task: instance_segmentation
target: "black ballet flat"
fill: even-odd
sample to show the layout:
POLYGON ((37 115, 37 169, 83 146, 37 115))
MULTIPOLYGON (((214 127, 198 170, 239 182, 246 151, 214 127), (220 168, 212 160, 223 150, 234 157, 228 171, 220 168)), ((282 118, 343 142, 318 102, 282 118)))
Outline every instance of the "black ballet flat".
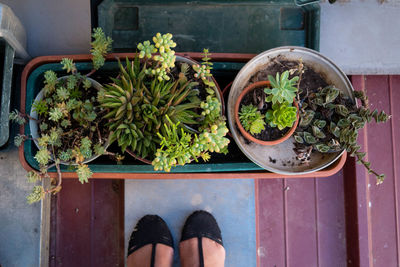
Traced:
POLYGON ((155 259, 156 244, 163 244, 169 246, 173 248, 173 240, 172 235, 167 225, 164 220, 160 217, 156 215, 146 215, 139 220, 132 233, 129 241, 128 252, 128 256, 137 250, 148 244, 152 244, 151 267, 153 267, 155 259))
POLYGON ((187 219, 183 228, 181 242, 193 238, 197 238, 198 242, 199 256, 200 263, 200 267, 204 267, 203 249, 201 240, 203 237, 208 238, 214 241, 223 246, 221 231, 213 215, 208 212, 201 210, 192 213, 187 219))

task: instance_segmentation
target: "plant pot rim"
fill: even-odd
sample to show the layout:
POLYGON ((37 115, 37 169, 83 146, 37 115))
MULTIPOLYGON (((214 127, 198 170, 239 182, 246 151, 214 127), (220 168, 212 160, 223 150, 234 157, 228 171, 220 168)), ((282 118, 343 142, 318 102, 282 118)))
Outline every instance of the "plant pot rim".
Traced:
MULTIPOLYGON (((39 137, 39 129, 37 121, 30 119, 29 122, 30 132, 34 142, 37 148, 39 149, 41 148, 37 140, 39 137)), ((91 81, 93 87, 99 89, 103 86, 100 83, 93 79, 89 77, 86 78, 90 81, 91 81)), ((44 89, 41 89, 34 99, 34 103, 43 99, 44 93, 44 89)), ((85 160, 81 163, 86 164, 96 159, 102 155, 94 155, 88 159, 85 160)), ((32 106, 30 113, 30 117, 35 118, 33 119, 38 119, 38 115, 36 111, 34 111, 32 106)), ((66 165, 70 165, 74 166, 78 165, 78 164, 74 162, 64 161, 60 161, 60 164, 66 165)), ((70 75, 66 75, 64 76, 60 77, 56 80, 63 80, 67 79, 70 75)), ((103 146, 106 150, 109 146, 109 142, 107 137, 107 140, 103 146)), ((54 160, 54 158, 52 154, 50 159, 54 160)))
POLYGON ((328 166, 337 160, 346 150, 335 153, 324 154, 320 153, 313 153, 308 165, 301 164, 297 164, 296 155, 293 150, 294 146, 294 142, 293 137, 275 146, 264 146, 251 142, 249 143, 240 133, 235 121, 234 108, 236 100, 243 89, 249 82, 256 72, 266 69, 273 63, 273 59, 279 56, 279 60, 297 60, 301 59, 303 63, 312 67, 314 71, 321 74, 328 84, 334 85, 344 93, 351 97, 353 89, 348 77, 338 68, 336 64, 316 51, 302 47, 290 46, 284 46, 275 48, 262 52, 245 64, 236 76, 231 88, 228 98, 228 103, 227 114, 229 126, 235 141, 241 151, 253 162, 265 169, 283 175, 302 175, 320 170, 328 166), (271 158, 278 160, 272 163, 271 158), (286 164, 289 159, 291 164, 286 164), (295 165, 292 165, 294 160, 295 165))
POLYGON ((297 127, 299 120, 299 109, 298 105, 296 101, 293 102, 297 110, 296 115, 296 120, 293 125, 287 133, 283 136, 276 140, 266 141, 258 139, 253 136, 243 128, 239 118, 239 110, 241 102, 244 96, 256 89, 261 87, 270 86, 270 81, 259 81, 249 85, 244 89, 236 100, 234 109, 235 119, 236 124, 239 130, 244 137, 250 141, 257 143, 257 144, 269 146, 279 144, 285 141, 292 136, 294 132, 297 127))

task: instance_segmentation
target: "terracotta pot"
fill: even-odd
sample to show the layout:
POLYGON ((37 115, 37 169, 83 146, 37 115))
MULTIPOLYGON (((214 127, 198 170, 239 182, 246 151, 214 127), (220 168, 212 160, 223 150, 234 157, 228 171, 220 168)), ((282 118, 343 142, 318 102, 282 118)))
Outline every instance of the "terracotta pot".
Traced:
POLYGON ((299 120, 299 111, 298 113, 299 108, 297 102, 295 101, 293 102, 295 107, 297 108, 297 118, 295 122, 288 132, 282 137, 276 140, 268 141, 259 140, 246 131, 241 124, 239 117, 239 110, 240 104, 244 96, 256 89, 261 87, 265 87, 270 86, 270 82, 268 81, 259 81, 248 86, 241 92, 235 103, 234 111, 235 117, 235 121, 241 133, 244 137, 250 141, 254 142, 261 145, 276 145, 281 143, 288 139, 294 132, 297 127, 299 120))

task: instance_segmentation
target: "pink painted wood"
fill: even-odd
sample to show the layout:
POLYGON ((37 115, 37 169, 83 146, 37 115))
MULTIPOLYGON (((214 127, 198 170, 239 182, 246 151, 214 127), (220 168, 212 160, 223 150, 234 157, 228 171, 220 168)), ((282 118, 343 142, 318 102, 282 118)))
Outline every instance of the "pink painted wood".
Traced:
POLYGON ((322 179, 311 178, 299 180, 295 179, 258 180, 259 200, 259 238, 260 242, 258 253, 260 260, 260 266, 322 266, 327 267, 346 266, 346 247, 343 172, 341 171, 333 176, 322 179))
POLYGON ((359 136, 359 143, 364 146, 364 151, 368 152, 368 158, 371 162, 371 167, 380 173, 386 173, 386 179, 382 185, 376 186, 376 177, 367 174, 363 166, 355 166, 356 190, 358 207, 355 211, 356 215, 357 235, 359 250, 353 261, 359 262, 359 266, 400 266, 399 251, 399 182, 400 177, 398 165, 400 148, 398 139, 400 135, 400 108, 397 103, 400 99, 400 76, 353 76, 353 84, 356 90, 366 90, 372 108, 382 109, 393 116, 389 123, 383 124, 370 123, 359 136))

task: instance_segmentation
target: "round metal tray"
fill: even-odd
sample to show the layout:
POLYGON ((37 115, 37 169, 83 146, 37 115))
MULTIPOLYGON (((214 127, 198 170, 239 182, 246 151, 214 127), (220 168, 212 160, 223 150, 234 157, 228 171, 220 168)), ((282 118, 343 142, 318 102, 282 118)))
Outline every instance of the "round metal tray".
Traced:
POLYGON ((352 92, 354 90, 347 76, 330 60, 316 51, 302 47, 288 46, 271 49, 258 55, 251 60, 240 70, 233 83, 228 98, 227 111, 229 126, 234 139, 238 146, 245 155, 256 164, 269 171, 285 175, 297 175, 311 173, 322 169, 328 166, 334 162, 343 154, 344 150, 336 153, 320 153, 316 151, 312 151, 310 160, 308 164, 303 164, 297 159, 294 150, 294 138, 292 137, 280 144, 272 146, 264 146, 249 142, 242 136, 237 127, 235 122, 234 109, 235 102, 241 92, 249 82, 251 77, 260 70, 267 68, 273 61, 278 56, 282 59, 294 61, 302 59, 303 63, 308 66, 321 75, 327 82, 341 90, 355 101, 352 92))

